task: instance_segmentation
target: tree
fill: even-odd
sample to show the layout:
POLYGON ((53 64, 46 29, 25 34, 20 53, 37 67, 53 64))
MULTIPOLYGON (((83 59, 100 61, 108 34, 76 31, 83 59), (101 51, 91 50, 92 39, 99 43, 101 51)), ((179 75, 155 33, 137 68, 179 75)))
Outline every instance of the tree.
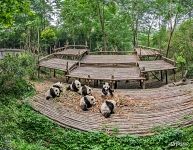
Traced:
POLYGON ((9 26, 13 25, 15 18, 16 15, 20 14, 29 13, 30 11, 29 5, 29 1, 25 0, 27 1, 17 0, 10 0, 8 1, 0 1, 0 26, 1 24, 4 25, 9 26))

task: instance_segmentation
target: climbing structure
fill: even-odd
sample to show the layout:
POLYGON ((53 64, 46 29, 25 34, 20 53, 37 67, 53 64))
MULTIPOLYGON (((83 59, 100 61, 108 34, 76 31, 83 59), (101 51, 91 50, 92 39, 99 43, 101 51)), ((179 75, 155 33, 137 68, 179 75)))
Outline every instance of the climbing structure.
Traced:
POLYGON ((135 49, 134 51, 129 54, 124 55, 118 52, 115 53, 111 52, 102 52, 103 55, 95 54, 90 53, 86 46, 83 48, 76 48, 75 44, 74 47, 70 46, 67 46, 60 48, 55 49, 53 53, 39 60, 39 68, 44 67, 49 68, 54 70, 54 76, 56 68, 65 72, 65 76, 67 83, 70 78, 80 79, 84 80, 90 84, 93 80, 96 84, 99 81, 108 81, 114 84, 115 89, 119 81, 128 81, 133 80, 138 81, 143 88, 145 88, 145 82, 148 78, 148 74, 151 72, 157 79, 163 80, 163 73, 165 73, 166 83, 168 82, 167 75, 168 71, 172 70, 174 74, 174 81, 175 79, 175 62, 169 59, 162 56, 157 50, 153 49, 140 47, 135 49), (155 73, 156 72, 160 72, 160 79, 155 73), (150 57, 155 59, 150 59, 150 57))

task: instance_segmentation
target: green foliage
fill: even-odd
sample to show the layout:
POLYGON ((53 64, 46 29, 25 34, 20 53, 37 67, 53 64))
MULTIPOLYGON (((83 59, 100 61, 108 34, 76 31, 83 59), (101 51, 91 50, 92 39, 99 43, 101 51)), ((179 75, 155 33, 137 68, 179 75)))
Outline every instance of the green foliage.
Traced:
POLYGON ((45 28, 41 33, 41 37, 43 41, 50 43, 53 43, 56 39, 56 34, 52 28, 45 28))
MULTIPOLYGON (((35 65, 36 63, 33 56, 27 53, 23 53, 19 54, 13 55, 10 54, 6 55, 3 60, 0 61, 0 93, 2 93, 2 95, 15 95, 15 97, 22 96, 24 92, 25 93, 32 90, 33 89, 31 84, 27 81, 24 79, 27 78, 29 75, 31 79, 32 78, 34 77, 35 69, 36 71, 35 65)), ((2 97, 5 98, 6 100, 6 97, 2 97)))
POLYGON ((3 1, 5 0, 1 1, 0 2, 0 24, 8 26, 13 25, 14 19, 15 21, 15 16, 21 13, 26 13, 26 14, 30 12, 29 9, 30 11, 29 5, 29 1, 25 0, 26 1, 16 0, 3 1))

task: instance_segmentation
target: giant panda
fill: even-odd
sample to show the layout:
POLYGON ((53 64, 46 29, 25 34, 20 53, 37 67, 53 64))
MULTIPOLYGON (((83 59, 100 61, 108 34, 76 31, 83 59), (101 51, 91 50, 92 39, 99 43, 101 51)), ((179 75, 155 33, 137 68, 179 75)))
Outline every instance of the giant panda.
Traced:
POLYGON ((58 83, 55 83, 51 86, 54 87, 55 87, 59 89, 61 93, 62 91, 63 93, 63 84, 60 82, 56 82, 58 83))
POLYGON ((100 110, 101 114, 106 118, 110 117, 111 114, 114 113, 114 110, 116 106, 116 102, 113 100, 106 100, 106 101, 102 103, 100 110))
POLYGON ((73 91, 78 92, 81 87, 81 85, 80 81, 76 80, 74 80, 67 88, 66 90, 70 90, 73 91))
POLYGON ((94 97, 89 95, 87 95, 83 97, 80 99, 80 106, 83 111, 87 111, 88 109, 89 108, 96 104, 96 101, 94 97))
POLYGON ((46 98, 46 100, 50 100, 48 99, 58 97, 60 96, 60 92, 59 88, 55 87, 51 87, 45 94, 46 98))
POLYGON ((83 86, 81 86, 78 92, 80 94, 84 96, 89 95, 93 94, 92 93, 92 90, 89 86, 85 85, 83 86))
POLYGON ((112 90, 108 82, 105 82, 103 85, 102 91, 102 95, 105 96, 107 96, 109 93, 112 97, 113 95, 114 90, 112 90))

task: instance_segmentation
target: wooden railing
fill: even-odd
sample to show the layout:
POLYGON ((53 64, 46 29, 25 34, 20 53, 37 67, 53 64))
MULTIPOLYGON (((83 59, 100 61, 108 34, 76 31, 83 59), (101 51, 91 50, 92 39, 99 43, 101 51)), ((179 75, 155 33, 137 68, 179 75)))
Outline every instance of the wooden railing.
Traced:
POLYGON ((142 48, 156 51, 160 53, 164 52, 163 51, 162 49, 154 48, 140 45, 139 44, 137 48, 142 48))
POLYGON ((2 48, 1 47, 0 52, 21 52, 26 50, 23 49, 16 49, 6 48, 2 48))
POLYGON ((163 56, 161 57, 162 59, 163 60, 175 66, 176 66, 176 62, 174 60, 167 58, 163 56))
POLYGON ((112 55, 122 55, 136 53, 133 51, 96 51, 94 52, 89 52, 90 55, 107 55, 111 54, 112 55))
POLYGON ((64 45, 64 47, 57 48, 52 51, 57 52, 58 52, 63 50, 71 48, 76 49, 76 48, 79 49, 83 48, 88 49, 88 46, 86 45, 64 45))

